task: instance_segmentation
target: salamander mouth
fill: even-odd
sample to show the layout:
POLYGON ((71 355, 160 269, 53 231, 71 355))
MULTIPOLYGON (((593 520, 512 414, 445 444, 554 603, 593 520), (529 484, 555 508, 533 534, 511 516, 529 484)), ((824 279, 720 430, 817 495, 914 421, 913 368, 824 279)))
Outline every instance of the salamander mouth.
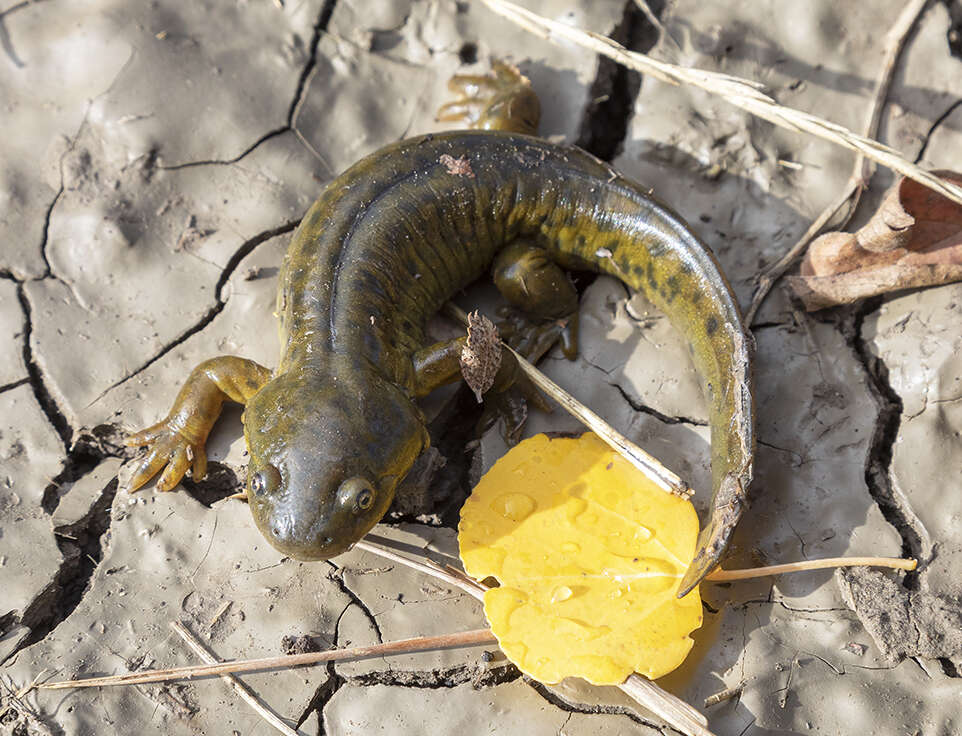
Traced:
POLYGON ((349 551, 357 540, 348 535, 335 534, 330 531, 324 520, 319 520, 309 525, 298 523, 289 515, 275 513, 264 519, 254 519, 263 535, 273 547, 287 556, 300 561, 320 561, 329 559, 349 551))
POLYGON ((348 551, 353 547, 354 541, 336 539, 330 536, 322 536, 315 538, 292 538, 272 529, 265 537, 277 550, 294 559, 302 561, 320 561, 329 559, 348 551))

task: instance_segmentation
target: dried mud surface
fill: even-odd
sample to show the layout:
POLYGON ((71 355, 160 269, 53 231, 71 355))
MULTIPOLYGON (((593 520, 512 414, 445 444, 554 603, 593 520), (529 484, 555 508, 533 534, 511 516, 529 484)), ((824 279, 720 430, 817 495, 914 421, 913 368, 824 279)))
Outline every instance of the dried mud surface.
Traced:
MULTIPOLYGON (((167 625, 182 619, 224 659, 279 655, 292 639, 320 649, 477 628, 484 619, 474 599, 360 551, 310 565, 283 558, 261 539, 244 504, 224 498, 242 486, 245 458, 237 410, 228 410, 210 440, 211 476, 168 493, 118 494, 116 476, 129 456, 120 434, 159 420, 191 366, 212 355, 234 352, 272 366, 276 360, 274 304, 277 270, 291 231, 326 182, 361 156, 407 135, 441 129, 432 118, 453 72, 483 73, 490 57, 510 57, 529 76, 544 101, 543 135, 585 146, 671 203, 714 250, 744 305, 755 274, 791 245, 847 180, 851 155, 829 144, 773 128, 714 98, 625 72, 578 49, 535 39, 472 2, 328 0, 186 4, 29 0, 0 7, 0 103, 7 133, 0 144, 0 485, 0 734, 266 733, 269 728, 219 681, 14 695, 41 673, 59 679, 195 662, 167 625)), ((962 597, 962 361, 962 286, 949 285, 808 316, 776 289, 754 324, 759 445, 752 507, 738 530, 730 565, 852 554, 912 555, 921 561, 916 574, 818 573, 760 582, 703 586, 705 622, 688 663, 661 683, 701 709, 706 696, 740 684, 741 695, 704 710, 718 735, 797 733, 951 734, 959 731, 962 597)), ((476 647, 242 677, 264 702, 303 734, 418 733, 642 734, 671 732, 614 690, 571 681, 550 688, 527 681, 496 649, 476 647)), ((867 111, 886 29, 902 7, 895 0, 739 3, 649 2, 671 38, 663 38, 631 1, 526 0, 536 12, 606 34, 661 58, 760 80, 783 102, 858 129, 867 111)), ((706 409, 684 346, 658 311, 614 281, 601 277, 583 288, 581 356, 573 363, 552 352, 541 364, 547 373, 693 484, 703 514, 709 480, 706 409)), ((962 169, 962 79, 958 3, 932 2, 908 42, 882 119, 882 139, 928 167, 962 169)), ((437 452, 378 531, 453 560, 457 510, 472 480, 505 450, 497 431, 471 442, 478 409, 468 392, 449 389, 425 403, 437 452)), ((532 412, 527 432, 579 430, 573 419, 532 412)), ((880 171, 857 217, 864 219, 892 178, 880 171)), ((491 301, 483 287, 460 298, 464 306, 491 301)))

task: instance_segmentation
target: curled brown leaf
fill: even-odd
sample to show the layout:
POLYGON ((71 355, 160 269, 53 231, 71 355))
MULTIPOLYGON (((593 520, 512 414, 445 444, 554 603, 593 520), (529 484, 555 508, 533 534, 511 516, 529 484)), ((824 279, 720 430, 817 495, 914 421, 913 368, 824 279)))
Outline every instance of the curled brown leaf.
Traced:
MULTIPOLYGON (((855 233, 831 232, 819 237, 810 245, 798 275, 789 278, 789 285, 810 311, 853 302, 870 296, 898 290, 936 285, 962 280, 962 206, 909 179, 901 178, 888 192, 871 220, 855 233)), ((948 171, 934 172, 953 182, 962 183, 962 174, 948 171)))
POLYGON ((500 340, 497 327, 488 319, 477 311, 468 315, 467 339, 460 356, 460 363, 463 377, 468 385, 474 392, 479 403, 482 401, 482 396, 493 384, 501 364, 502 354, 500 340))

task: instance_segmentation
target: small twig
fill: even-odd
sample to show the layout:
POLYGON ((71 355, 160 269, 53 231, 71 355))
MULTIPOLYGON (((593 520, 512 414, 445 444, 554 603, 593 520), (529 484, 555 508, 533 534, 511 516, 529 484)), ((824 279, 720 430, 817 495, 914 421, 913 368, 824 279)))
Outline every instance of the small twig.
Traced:
POLYGON ((370 534, 362 540, 355 543, 355 548, 380 556, 442 580, 463 590, 477 599, 482 600, 488 587, 459 571, 443 567, 428 559, 420 560, 399 553, 379 543, 370 540, 375 539, 382 543, 389 541, 375 535, 370 534))
POLYGON ((797 132, 804 132, 856 151, 860 151, 873 160, 916 181, 956 202, 962 203, 962 187, 935 176, 907 160, 892 148, 809 113, 780 105, 764 91, 760 83, 717 72, 685 67, 660 61, 639 52, 630 51, 608 37, 543 17, 507 0, 479 0, 492 10, 538 36, 551 40, 563 39, 608 57, 623 65, 671 84, 687 84, 719 96, 731 104, 778 126, 797 132))
POLYGON ((673 51, 681 51, 681 47, 675 39, 668 31, 657 15, 653 11, 646 0, 634 0, 637 8, 645 15, 647 19, 658 31, 661 36, 669 42, 674 47, 673 51))
MULTIPOLYGON (((287 725, 278 715, 262 704, 252 691, 243 684, 233 675, 225 673, 220 676, 246 702, 268 723, 278 731, 288 736, 298 736, 296 731, 287 725)), ((208 664, 219 664, 220 662, 200 641, 196 639, 182 623, 174 620, 170 625, 174 630, 200 658, 208 664)))
MULTIPOLYGON (((847 207, 842 217, 835 225, 836 229, 843 228, 854 214, 862 194, 874 172, 875 163, 868 160, 860 150, 856 155, 850 177, 839 197, 825 208, 788 252, 756 278, 756 288, 751 304, 745 315, 744 324, 749 327, 754 320, 755 316, 774 285, 804 252, 808 245, 836 215, 840 211, 847 207)), ((905 41, 928 0, 912 0, 903 10, 887 35, 884 50, 883 62, 873 91, 872 102, 863 131, 866 138, 876 138, 895 67, 905 41)))
POLYGON ((619 687, 628 696, 663 719, 668 725, 690 736, 715 736, 707 727, 708 720, 693 707, 673 694, 669 693, 653 682, 637 674, 633 674, 619 687))
POLYGON ((754 568, 734 570, 725 570, 718 568, 705 577, 705 581, 716 582, 724 582, 762 577, 787 573, 841 567, 864 566, 884 567, 893 569, 914 570, 917 565, 916 559, 908 559, 877 557, 835 557, 754 568))
MULTIPOLYGON (((537 387, 556 400, 560 405, 629 461, 662 490, 685 497, 690 497, 692 492, 688 484, 678 476, 660 463, 658 459, 646 452, 626 438, 598 415, 554 382, 517 352, 506 345, 504 347, 512 353, 523 371, 537 387)), ((453 303, 447 302, 442 311, 467 325, 467 314, 453 303)))
POLYGON ((324 662, 354 660, 447 648, 471 646, 492 643, 497 641, 488 628, 430 637, 417 637, 368 646, 228 662, 215 665, 202 665, 137 672, 120 675, 39 684, 36 689, 60 689, 152 683, 176 679, 190 679, 234 672, 245 672, 319 664, 324 662))
POLYGON ((38 687, 38 684, 43 677, 47 674, 48 670, 45 668, 29 683, 15 692, 11 694, 14 699, 19 701, 22 698, 38 687))
POLYGON ((705 698, 703 707, 707 708, 741 695, 746 683, 743 681, 732 687, 726 688, 716 693, 705 698))
POLYGON ((516 358, 521 368, 537 387, 554 398, 559 404, 623 456, 659 487, 667 492, 688 498, 692 495, 691 487, 682 479, 659 462, 657 458, 644 451, 612 427, 597 414, 555 383, 518 353, 511 348, 506 346, 516 358))
POLYGON ((212 629, 220 619, 229 609, 234 602, 230 600, 226 600, 219 607, 207 625, 207 629, 212 629))

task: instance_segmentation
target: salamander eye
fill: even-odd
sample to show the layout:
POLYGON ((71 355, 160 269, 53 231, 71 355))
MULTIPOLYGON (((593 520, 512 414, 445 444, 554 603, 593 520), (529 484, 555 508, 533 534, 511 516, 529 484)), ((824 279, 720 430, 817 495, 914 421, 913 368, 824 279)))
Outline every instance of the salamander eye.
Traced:
POLYGON ((258 497, 274 493, 281 483, 281 478, 278 469, 272 465, 268 465, 250 476, 250 487, 252 492, 258 497))
POLYGON ((374 505, 375 497, 375 491, 372 485, 367 479, 358 476, 350 478, 341 483, 337 494, 340 504, 350 508, 356 513, 368 510, 374 505))
POLYGON ((367 510, 373 505, 374 495, 370 489, 365 489, 358 494, 356 504, 361 510, 367 510))

